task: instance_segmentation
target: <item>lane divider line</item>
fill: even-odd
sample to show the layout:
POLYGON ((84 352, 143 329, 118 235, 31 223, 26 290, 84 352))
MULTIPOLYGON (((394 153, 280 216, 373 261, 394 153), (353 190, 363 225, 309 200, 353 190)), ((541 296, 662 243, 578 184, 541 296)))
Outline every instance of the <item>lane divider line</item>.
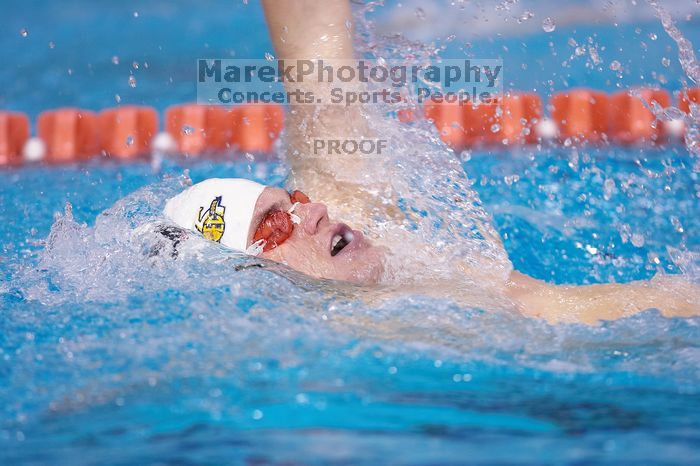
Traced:
MULTIPOLYGON (((0 166, 16 166, 26 162, 66 163, 86 160, 99 154, 114 159, 129 160, 154 154, 169 155, 180 153, 186 156, 198 157, 204 154, 251 153, 266 156, 271 153, 285 123, 285 107, 275 104, 248 104, 231 108, 211 105, 179 104, 166 109, 163 120, 164 130, 159 132, 159 113, 152 107, 127 105, 95 112, 76 108, 62 108, 41 112, 36 121, 37 136, 31 138, 29 118, 24 113, 0 110, 0 166)), ((650 109, 652 103, 669 108, 672 98, 668 91, 649 88, 636 88, 609 94, 591 89, 577 88, 552 94, 545 109, 538 94, 527 92, 510 92, 497 97, 494 105, 477 105, 444 102, 424 104, 420 109, 402 100, 396 112, 396 118, 408 125, 424 117, 434 124, 442 140, 457 151, 479 147, 500 147, 555 143, 567 146, 613 144, 626 146, 657 145, 681 142, 684 135, 687 117, 678 111, 665 121, 658 121, 650 109)), ((678 109, 688 116, 692 105, 700 105, 700 88, 688 88, 674 94, 678 109)))

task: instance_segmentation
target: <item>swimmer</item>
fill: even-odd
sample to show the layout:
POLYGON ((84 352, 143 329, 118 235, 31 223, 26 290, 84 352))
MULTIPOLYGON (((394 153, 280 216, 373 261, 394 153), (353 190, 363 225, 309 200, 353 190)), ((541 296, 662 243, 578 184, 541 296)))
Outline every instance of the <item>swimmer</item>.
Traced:
MULTIPOLYGON (((412 251, 391 251, 391 245, 380 245, 367 239, 361 231, 329 218, 329 207, 347 217, 354 226, 365 227, 377 215, 399 221, 403 213, 391 203, 378 200, 377 192, 391 193, 391 188, 385 181, 373 179, 370 190, 362 181, 377 177, 367 159, 346 154, 339 157, 308 157, 312 139, 334 135, 365 136, 372 134, 361 106, 291 105, 289 112, 286 139, 287 159, 291 168, 289 183, 305 192, 261 185, 246 179, 210 179, 193 185, 166 202, 164 214, 181 228, 197 231, 206 238, 238 251, 284 264, 309 276, 364 285, 382 284, 390 273, 386 259, 392 254, 408 254, 412 251)), ((524 315, 544 319, 551 323, 566 322, 594 323, 624 317, 653 307, 667 317, 700 315, 699 289, 681 277, 667 276, 624 284, 604 284, 583 286, 553 285, 514 271, 493 227, 487 222, 476 226, 497 252, 456 265, 468 286, 464 287, 434 283, 412 284, 408 291, 447 296, 455 296, 477 307, 485 303, 465 298, 479 287, 496 301, 509 303, 524 315), (505 257, 506 273, 503 279, 487 271, 499 255, 505 257)), ((326 62, 354 58, 351 6, 347 0, 262 0, 277 59, 322 59, 326 62)), ((317 95, 329 92, 327 85, 309 79, 301 83, 284 82, 288 92, 313 90, 317 95)))

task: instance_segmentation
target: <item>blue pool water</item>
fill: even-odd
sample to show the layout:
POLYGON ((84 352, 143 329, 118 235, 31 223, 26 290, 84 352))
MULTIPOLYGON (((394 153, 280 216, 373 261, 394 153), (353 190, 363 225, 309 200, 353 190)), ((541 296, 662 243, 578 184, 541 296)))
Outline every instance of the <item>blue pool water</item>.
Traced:
MULTIPOLYGON (((201 240, 198 254, 176 260, 150 254, 155 239, 138 228, 159 218, 163 200, 176 190, 185 169, 195 182, 222 173, 278 184, 284 180, 285 167, 277 162, 168 160, 157 171, 147 162, 120 164, 98 159, 86 164, 45 168, 36 165, 0 173, 0 464, 697 464, 700 438, 700 319, 663 319, 655 310, 597 327, 547 324, 507 314, 466 308, 443 299, 408 294, 377 303, 363 299, 363 291, 314 281, 278 266, 243 258, 201 240)), ((516 269, 556 283, 590 283, 648 278, 661 271, 700 277, 695 251, 700 251, 700 185, 692 157, 681 146, 658 149, 534 149, 463 154, 465 168, 497 226, 516 269)), ((96 109, 114 104, 114 97, 159 107, 193 98, 192 60, 203 54, 261 54, 269 48, 258 6, 215 2, 204 12, 189 4, 123 2, 97 11, 77 2, 31 2, 13 9, 0 42, 2 105, 35 114, 43 108, 70 103, 96 109), (137 88, 128 87, 129 65, 138 60, 137 88), (30 32, 25 39, 17 32, 25 26, 30 32), (15 79, 20 71, 36 78, 15 79)), ((649 64, 638 63, 639 53, 625 48, 620 54, 633 71, 620 77, 589 69, 582 60, 563 70, 567 82, 552 77, 551 48, 539 32, 473 42, 489 54, 509 44, 505 58, 518 63, 524 55, 538 66, 509 73, 516 89, 534 88, 544 96, 553 89, 590 82, 603 89, 648 81, 652 71, 664 69, 669 89, 678 88, 682 74, 677 63, 663 68, 660 57, 674 57, 671 43, 652 19, 635 23, 559 26, 555 33, 559 53, 572 54, 566 38, 594 35, 609 48, 632 47, 654 30, 659 37, 648 45, 649 64)), ((698 27, 688 29, 690 40, 698 39, 698 27)))

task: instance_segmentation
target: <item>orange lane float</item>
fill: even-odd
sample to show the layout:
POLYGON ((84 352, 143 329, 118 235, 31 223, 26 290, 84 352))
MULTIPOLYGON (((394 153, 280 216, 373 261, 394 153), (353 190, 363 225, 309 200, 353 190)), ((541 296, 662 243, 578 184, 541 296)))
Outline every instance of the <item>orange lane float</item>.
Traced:
POLYGON ((0 111, 0 166, 11 165, 16 165, 22 163, 22 149, 29 136, 29 120, 27 116, 21 113, 0 111))
MULTIPOLYGON (((663 107, 669 107, 671 99, 667 91, 644 88, 608 96, 602 92, 585 89, 573 89, 553 95, 550 101, 552 120, 544 118, 540 98, 533 93, 511 93, 497 97, 495 103, 476 106, 454 102, 425 102, 424 115, 436 125, 442 139, 456 150, 482 145, 531 144, 558 134, 559 141, 596 143, 606 141, 622 144, 629 144, 662 142, 682 134, 683 122, 679 119, 662 123, 658 121, 648 107, 652 101, 663 107)), ((35 141, 34 152, 44 154, 46 162, 70 162, 84 160, 102 151, 112 157, 127 159, 150 153, 158 125, 158 113, 151 107, 127 106, 102 111, 99 115, 90 111, 74 108, 64 108, 42 112, 37 121, 38 138, 29 139, 30 122, 25 114, 0 110, 0 166, 20 164, 24 156, 38 160, 41 156, 30 156, 29 146, 35 141)), ((284 108, 279 105, 252 104, 229 108, 218 106, 184 104, 171 107, 165 113, 166 130, 183 153, 194 155, 231 149, 246 152, 269 153, 284 126, 284 108)), ((700 88, 691 88, 678 92, 678 108, 689 114, 691 103, 700 104, 700 88)), ((412 108, 403 108, 396 112, 398 119, 405 122, 413 120, 416 116, 412 108)))
POLYGON ((158 118, 156 110, 149 107, 126 106, 122 107, 103 110, 99 115, 99 129, 101 150, 108 156, 123 159, 129 159, 148 154, 150 150, 151 142, 157 132, 158 126, 158 118))
POLYGON ((415 121, 417 117, 414 110, 408 106, 404 108, 399 108, 396 112, 397 118, 400 122, 405 123, 409 123, 415 121))
POLYGON ((669 107, 671 99, 669 93, 664 90, 644 88, 633 91, 623 91, 610 96, 610 137, 613 142, 625 145, 636 144, 645 142, 658 143, 664 140, 666 132, 662 123, 658 121, 650 109, 652 102, 656 102, 662 107, 669 107))
POLYGON ((462 125, 465 135, 465 145, 468 147, 474 147, 491 141, 489 133, 494 126, 497 112, 496 109, 496 101, 492 102, 494 103, 475 105, 468 103, 463 104, 462 113, 462 125))
POLYGON ((495 145, 524 144, 536 143, 538 139, 535 130, 535 126, 542 117, 542 104, 540 98, 534 94, 525 93, 519 94, 511 93, 496 98, 493 102, 476 105, 469 103, 426 103, 425 108, 425 114, 437 127, 443 140, 455 150, 461 150, 483 144, 495 145))
POLYGON ((400 95, 398 100, 395 104, 396 112, 396 116, 398 120, 402 123, 410 123, 415 121, 419 118, 416 111, 416 104, 414 103, 404 95, 400 95))
POLYGON ((432 121, 439 132, 441 139, 455 150, 460 151, 466 148, 472 142, 464 127, 464 117, 465 109, 471 105, 465 104, 461 105, 456 102, 444 102, 438 103, 429 101, 424 104, 424 111, 426 118, 432 121))
POLYGON ((46 143, 46 161, 55 163, 70 162, 85 160, 99 153, 99 143, 97 115, 93 112, 74 108, 64 108, 45 112, 39 115, 37 124, 39 137, 46 143))
MULTIPOLYGON (((482 105, 482 118, 486 116, 485 123, 479 129, 484 142, 493 145, 532 144, 536 143, 538 139, 534 126, 542 119, 542 106, 541 99, 536 94, 528 93, 510 93, 498 97, 494 103, 489 105, 482 105)), ((465 123, 465 127, 472 126, 465 123)))
POLYGON ((231 112, 220 106, 191 104, 175 105, 166 110, 165 116, 166 130, 175 140, 180 151, 187 155, 196 155, 212 151, 223 151, 228 147, 232 126, 232 117, 231 112))
POLYGON ((277 104, 248 104, 232 108, 231 113, 231 136, 229 141, 232 147, 243 152, 268 153, 272 151, 273 145, 284 127, 284 108, 277 104))
POLYGON ((569 91, 554 94, 551 98, 550 103, 552 117, 558 128, 560 142, 583 142, 598 143, 606 140, 608 132, 609 106, 609 99, 605 93, 586 89, 574 89, 569 91))
POLYGON ((700 88, 691 88, 689 89, 685 89, 679 93, 679 109, 685 113, 690 114, 690 102, 700 107, 700 88))

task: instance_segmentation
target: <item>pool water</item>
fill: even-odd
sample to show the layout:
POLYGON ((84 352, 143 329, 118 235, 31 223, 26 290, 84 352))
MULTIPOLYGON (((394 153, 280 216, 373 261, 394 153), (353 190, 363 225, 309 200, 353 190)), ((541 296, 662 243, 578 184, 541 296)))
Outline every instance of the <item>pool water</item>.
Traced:
MULTIPOLYGON (((285 268, 238 255, 195 237, 183 257, 150 254, 156 244, 148 226, 163 219, 159 211, 185 175, 196 182, 215 175, 242 176, 280 185, 287 171, 278 161, 248 161, 173 159, 155 167, 146 162, 119 164, 98 158, 86 164, 0 170, 0 464, 696 464, 700 430, 700 318, 666 320, 654 310, 596 327, 548 324, 501 312, 462 307, 448 300, 409 294, 378 302, 365 299, 363 290, 309 279, 285 268)), ((658 273, 682 273, 699 280, 700 181, 692 166, 697 162, 680 145, 653 149, 535 148, 490 152, 483 150, 459 154, 518 271, 557 283, 591 283, 649 278, 658 273)), ((0 102, 34 114, 46 107, 72 102, 92 109, 113 104, 114 93, 124 100, 162 107, 191 97, 190 66, 209 40, 213 56, 226 50, 225 41, 204 26, 226 29, 229 40, 243 42, 243 33, 250 30, 251 55, 269 48, 257 5, 221 4, 199 15, 155 2, 150 8, 133 1, 100 13, 69 1, 65 7, 31 1, 37 16, 31 20, 19 6, 8 22, 18 30, 28 24, 29 36, 1 39, 34 55, 12 58, 0 78, 7 87, 0 102), (25 93, 28 83, 12 78, 18 70, 37 70, 43 58, 57 64, 94 62, 95 75, 41 73, 44 85, 25 93), (100 39, 81 54, 60 49, 60 39, 79 46, 82 39, 59 33, 72 25, 95 33, 100 39), (118 19, 106 19, 102 29, 94 24, 101 13, 131 19, 158 38, 125 37, 118 19), (131 61, 139 61, 138 84, 132 94, 127 81, 131 61), (163 24, 148 12, 168 13, 171 23, 163 24), (125 41, 111 48, 110 33, 125 41), (41 47, 20 42, 38 36, 41 47), (220 17, 230 7, 232 26, 220 17), (42 49, 49 40, 56 40, 56 49, 42 49), (111 65, 111 55, 119 55, 121 65, 111 65), (242 13, 251 13, 245 30, 242 13), (143 60, 153 64, 144 73, 143 60)), ((618 26, 588 25, 582 37, 595 33, 609 47, 622 37, 637 37, 634 23, 618 26)), ((527 44, 506 56, 514 60, 526 49, 533 62, 550 57, 550 47, 537 34, 505 40, 527 44)), ((546 96, 550 76, 526 69, 514 87, 536 86, 546 96)), ((652 20, 643 29, 658 31, 659 47, 649 47, 650 54, 665 55, 670 44, 652 20)), ((599 74, 581 63, 566 70, 571 81, 599 74)), ((682 74, 675 64, 664 71, 675 86, 682 74)), ((570 28, 558 27, 556 35, 579 35, 570 28)), ((614 90, 615 75, 599 87, 614 90)), ((622 55, 636 61, 638 55, 627 50, 622 55)))
MULTIPOLYGON (((665 319, 653 311, 595 328, 573 325, 552 327, 537 321, 458 307, 448 301, 411 295, 376 305, 283 270, 248 268, 231 272, 243 260, 203 240, 207 258, 152 261, 125 232, 136 217, 147 215, 177 180, 164 181, 146 164, 94 165, 4 172, 3 228, 1 365, 3 410, 2 439, 6 463, 64 464, 177 462, 204 464, 227 462, 310 462, 423 464, 474 461, 504 464, 579 461, 692 463, 700 432, 698 319, 665 319), (73 212, 52 224, 52 214, 69 201, 73 212), (135 191, 122 205, 113 203, 135 191)), ((698 248, 697 237, 684 233, 698 229, 699 203, 690 201, 698 181, 681 167, 689 162, 681 153, 659 152, 644 166, 659 171, 661 158, 679 170, 649 179, 625 153, 608 153, 571 168, 570 155, 552 151, 529 163, 526 154, 495 157, 475 154, 465 165, 494 218, 516 267, 541 278, 580 283, 649 277, 658 270, 676 271, 666 247, 698 248), (617 230, 624 223, 645 242, 636 246, 617 230), (607 201, 602 170, 617 182, 607 201), (668 219, 673 214, 685 228, 680 234, 668 219)), ((190 176, 196 181, 219 169, 238 176, 249 172, 245 164, 214 163, 190 165, 190 176)), ((274 166, 257 165, 258 180, 280 181, 274 166)), ((169 163, 162 171, 176 176, 183 168, 169 163)))

